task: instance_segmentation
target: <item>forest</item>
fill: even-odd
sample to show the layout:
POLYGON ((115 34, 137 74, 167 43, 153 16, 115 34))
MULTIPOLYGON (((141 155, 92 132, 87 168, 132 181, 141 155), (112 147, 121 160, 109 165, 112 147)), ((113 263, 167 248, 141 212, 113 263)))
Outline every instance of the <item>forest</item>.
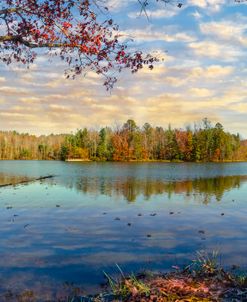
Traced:
POLYGON ((246 141, 241 140, 239 134, 233 134, 226 132, 221 124, 217 122, 214 126, 206 117, 199 123, 195 123, 193 129, 190 126, 185 129, 173 129, 170 125, 166 130, 162 127, 154 127, 147 122, 140 128, 132 118, 128 120, 122 126, 108 127, 104 127, 99 130, 83 128, 78 130, 74 133, 68 134, 54 134, 37 136, 26 133, 19 133, 15 131, 0 131, 0 160, 67 160, 122 161, 189 161, 200 161, 204 162, 211 161, 226 161, 247 160, 247 146, 246 141))

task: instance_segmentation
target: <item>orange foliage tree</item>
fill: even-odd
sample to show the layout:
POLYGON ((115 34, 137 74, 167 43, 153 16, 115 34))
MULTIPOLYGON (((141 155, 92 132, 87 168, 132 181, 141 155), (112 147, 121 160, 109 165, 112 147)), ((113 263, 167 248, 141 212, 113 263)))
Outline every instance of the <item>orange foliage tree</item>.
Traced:
POLYGON ((118 27, 110 18, 100 22, 101 16, 95 12, 107 11, 107 7, 102 6, 103 1, 75 0, 0 0, 0 61, 9 64, 15 61, 28 65, 34 61, 38 53, 37 49, 44 48, 49 50, 53 50, 52 54, 58 56, 67 63, 66 75, 74 77, 89 70, 105 76, 104 84, 107 89, 112 88, 117 79, 112 73, 120 72, 125 68, 129 69, 134 73, 146 65, 152 70, 153 64, 157 59, 149 54, 145 55, 140 51, 130 52, 126 43, 120 41, 120 35, 118 27))

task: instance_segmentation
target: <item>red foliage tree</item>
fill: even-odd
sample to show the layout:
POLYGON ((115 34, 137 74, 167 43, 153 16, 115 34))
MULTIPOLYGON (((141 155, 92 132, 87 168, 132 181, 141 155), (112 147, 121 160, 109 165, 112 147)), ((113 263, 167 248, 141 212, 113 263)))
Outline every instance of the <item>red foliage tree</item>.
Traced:
POLYGON ((131 156, 128 141, 128 135, 126 131, 117 131, 112 137, 112 144, 114 152, 113 153, 113 160, 116 161, 122 161, 129 160, 131 156))
MULTIPOLYGON (((126 44, 120 41, 120 36, 117 24, 116 26, 111 18, 100 23, 99 16, 95 13, 98 5, 98 1, 80 0, 0 0, 0 60, 5 63, 9 64, 15 61, 28 65, 34 61, 37 55, 37 49, 44 48, 55 51, 51 52, 58 56, 68 64, 66 71, 67 77, 74 77, 84 71, 92 71, 105 76, 104 84, 107 89, 111 88, 117 80, 112 74, 125 68, 129 69, 134 73, 146 65, 152 70, 153 64, 157 59, 149 55, 145 55, 140 51, 130 53, 126 44)), ((98 9, 108 10, 104 6, 98 9)))

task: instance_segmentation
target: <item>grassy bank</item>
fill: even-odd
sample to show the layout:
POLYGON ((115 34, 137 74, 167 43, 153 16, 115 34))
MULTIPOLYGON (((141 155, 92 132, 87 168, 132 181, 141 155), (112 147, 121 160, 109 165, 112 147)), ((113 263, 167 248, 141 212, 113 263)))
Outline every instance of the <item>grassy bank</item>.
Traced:
POLYGON ((115 302, 120 301, 125 302, 179 302, 212 302, 217 301, 228 302, 232 301, 241 302, 247 301, 247 273, 240 274, 237 267, 232 267, 231 271, 225 271, 219 264, 216 252, 210 255, 200 252, 195 260, 188 266, 182 269, 174 267, 175 271, 165 274, 153 274, 148 272, 137 275, 126 276, 118 266, 119 274, 121 277, 117 280, 105 273, 110 289, 108 292, 92 297, 77 297, 71 298, 70 302, 91 302, 115 302))

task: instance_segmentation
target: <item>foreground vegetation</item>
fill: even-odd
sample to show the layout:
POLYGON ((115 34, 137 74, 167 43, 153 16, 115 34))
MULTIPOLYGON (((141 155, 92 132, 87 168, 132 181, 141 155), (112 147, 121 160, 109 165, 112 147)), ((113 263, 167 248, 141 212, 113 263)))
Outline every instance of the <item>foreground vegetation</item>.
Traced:
POLYGON ((126 277, 119 266, 121 279, 117 280, 106 274, 112 292, 105 294, 101 294, 94 297, 80 297, 81 300, 77 297, 71 298, 71 301, 95 301, 93 302, 105 301, 142 302, 146 301, 175 302, 191 302, 236 301, 247 301, 247 275, 241 274, 234 272, 237 268, 234 266, 231 272, 225 271, 219 264, 217 253, 208 254, 204 252, 198 252, 197 259, 192 262, 193 263, 182 270, 174 266, 175 272, 168 273, 163 275, 159 274, 145 273, 137 275, 133 275, 126 277))
POLYGON ((120 127, 111 128, 105 127, 98 131, 85 128, 79 130, 74 134, 68 134, 40 136, 25 134, 20 134, 14 131, 6 132, 0 132, 0 159, 37 159, 70 160, 83 160, 134 161, 150 161, 154 160, 173 161, 224 161, 247 160, 247 146, 245 141, 241 141, 238 134, 234 134, 224 131, 223 127, 219 122, 214 126, 205 118, 201 123, 194 126, 194 129, 173 129, 169 126, 167 130, 160 127, 153 127, 146 122, 142 127, 138 127, 133 120, 129 120, 120 127))

